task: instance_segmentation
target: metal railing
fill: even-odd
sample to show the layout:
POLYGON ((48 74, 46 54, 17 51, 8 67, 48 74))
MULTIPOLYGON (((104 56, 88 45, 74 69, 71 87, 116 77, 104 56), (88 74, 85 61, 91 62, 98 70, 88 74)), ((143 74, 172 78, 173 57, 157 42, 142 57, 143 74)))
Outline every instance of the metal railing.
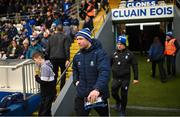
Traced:
POLYGON ((1 80, 0 78, 1 85, 0 89, 1 91, 10 92, 19 92, 23 93, 24 100, 28 98, 29 95, 37 94, 39 91, 39 84, 37 83, 36 82, 34 77, 36 73, 35 72, 35 65, 33 61, 29 59, 20 60, 18 59, 16 60, 1 60, 1 63, 5 63, 0 65, 1 70, 0 68, 1 80))
POLYGON ((176 0, 176 5, 180 10, 180 0, 176 0))
POLYGON ((22 71, 23 85, 23 93, 26 94, 35 94, 39 92, 39 84, 36 82, 34 77, 36 73, 35 72, 35 66, 34 62, 30 62, 28 63, 23 65, 22 67, 22 71))

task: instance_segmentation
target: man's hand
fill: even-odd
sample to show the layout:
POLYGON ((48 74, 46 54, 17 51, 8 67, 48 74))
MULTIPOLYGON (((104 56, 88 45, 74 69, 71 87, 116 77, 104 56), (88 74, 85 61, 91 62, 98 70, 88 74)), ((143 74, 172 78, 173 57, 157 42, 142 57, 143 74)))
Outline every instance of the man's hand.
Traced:
POLYGON ((133 84, 136 84, 140 82, 137 80, 133 80, 133 84))
POLYGON ((147 59, 147 62, 150 62, 150 59, 147 59))
POLYGON ((95 89, 96 90, 91 91, 88 96, 87 98, 88 102, 89 102, 93 103, 95 100, 96 102, 96 100, 100 93, 99 91, 95 89))

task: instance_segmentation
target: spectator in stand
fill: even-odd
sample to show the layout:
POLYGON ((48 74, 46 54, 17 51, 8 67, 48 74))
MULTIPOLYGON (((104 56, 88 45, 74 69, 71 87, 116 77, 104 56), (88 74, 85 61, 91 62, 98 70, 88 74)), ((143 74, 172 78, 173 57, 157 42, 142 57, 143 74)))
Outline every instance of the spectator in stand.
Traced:
POLYGON ((93 19, 92 21, 91 18, 88 16, 86 16, 85 21, 83 27, 84 28, 89 28, 90 30, 91 31, 92 31, 94 27, 93 23, 93 19))
POLYGON ((84 1, 86 0, 82 0, 81 3, 79 11, 79 15, 82 20, 84 20, 86 16, 86 11, 88 4, 84 1))
POLYGON ((76 26, 78 29, 79 25, 79 21, 76 15, 73 15, 71 18, 70 22, 71 26, 74 26, 72 27, 76 26))
POLYGON ((45 25, 47 29, 50 29, 52 24, 54 20, 52 15, 50 11, 47 11, 47 16, 45 20, 45 25))
POLYGON ((63 30, 66 36, 69 41, 69 45, 70 44, 72 43, 71 30, 71 26, 70 28, 71 23, 70 25, 70 20, 67 16, 63 23, 63 30))
POLYGON ((17 44, 16 40, 12 40, 11 43, 12 44, 8 46, 6 55, 7 59, 17 59, 20 55, 22 51, 22 48, 18 45, 17 44))
POLYGON ((86 1, 88 5, 86 11, 86 15, 90 17, 92 20, 94 18, 95 14, 95 4, 93 0, 88 0, 86 1))
POLYGON ((28 21, 24 22, 23 23, 23 33, 29 38, 30 38, 30 34, 31 36, 33 31, 31 26, 28 22, 28 21))
POLYGON ((8 23, 7 27, 8 25, 7 29, 8 27, 7 35, 8 33, 8 39, 12 40, 14 36, 18 34, 18 31, 16 27, 12 25, 14 24, 10 22, 11 23, 8 23))
POLYGON ((29 41, 27 37, 23 42, 22 52, 20 56, 20 59, 25 59, 27 51, 28 51, 29 45, 29 41))
POLYGON ((106 13, 106 15, 109 11, 109 4, 108 0, 102 0, 102 7, 106 13))
POLYGON ((56 10, 53 14, 53 16, 54 20, 52 24, 55 24, 56 26, 60 24, 62 24, 62 20, 61 17, 60 17, 58 12, 56 10))
POLYGON ((72 15, 71 24, 71 34, 72 42, 73 42, 75 38, 75 34, 78 32, 79 28, 79 21, 75 15, 73 17, 72 15))
POLYGON ((38 44, 38 40, 36 38, 32 37, 31 37, 30 41, 31 39, 31 44, 29 48, 28 49, 27 53, 26 54, 26 59, 31 59, 33 54, 36 52, 43 52, 42 48, 40 44, 38 44))
POLYGON ((50 37, 48 29, 47 32, 46 30, 43 34, 43 38, 41 40, 40 45, 42 46, 43 50, 44 53, 48 45, 48 40, 50 37))
POLYGON ((88 0, 85 2, 89 5, 88 6, 86 10, 86 16, 85 21, 83 27, 84 28, 88 28, 92 31, 94 27, 93 23, 93 19, 95 15, 95 10, 94 12, 95 9, 93 0, 88 0))
POLYGON ((63 11, 65 15, 68 15, 69 11, 68 13, 68 9, 71 7, 72 3, 68 0, 64 0, 66 1, 63 3, 63 11))
POLYGON ((8 38, 8 36, 5 32, 1 37, 1 38, 0 42, 1 40, 0 47, 0 58, 5 59, 6 58, 6 54, 8 46, 9 46, 10 42, 8 38))

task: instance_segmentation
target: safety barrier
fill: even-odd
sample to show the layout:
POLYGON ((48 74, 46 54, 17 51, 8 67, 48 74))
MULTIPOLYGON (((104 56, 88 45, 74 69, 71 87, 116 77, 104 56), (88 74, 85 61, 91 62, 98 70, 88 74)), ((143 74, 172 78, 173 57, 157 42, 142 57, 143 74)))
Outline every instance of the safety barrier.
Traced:
POLYGON ((24 60, 14 59, 16 60, 10 59, 12 60, 1 60, 0 63, 0 72, 1 76, 0 83, 0 90, 6 92, 22 92, 25 100, 29 95, 30 94, 35 94, 39 92, 39 85, 40 84, 36 83, 34 76, 35 76, 35 65, 33 61, 28 59, 24 60))

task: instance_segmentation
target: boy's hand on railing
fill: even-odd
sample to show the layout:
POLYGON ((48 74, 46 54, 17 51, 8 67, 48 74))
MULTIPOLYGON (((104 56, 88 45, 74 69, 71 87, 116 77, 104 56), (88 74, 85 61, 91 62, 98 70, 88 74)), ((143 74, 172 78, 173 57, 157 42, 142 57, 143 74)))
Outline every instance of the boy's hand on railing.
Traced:
POLYGON ((38 78, 40 78, 39 75, 35 75, 36 80, 38 78))

